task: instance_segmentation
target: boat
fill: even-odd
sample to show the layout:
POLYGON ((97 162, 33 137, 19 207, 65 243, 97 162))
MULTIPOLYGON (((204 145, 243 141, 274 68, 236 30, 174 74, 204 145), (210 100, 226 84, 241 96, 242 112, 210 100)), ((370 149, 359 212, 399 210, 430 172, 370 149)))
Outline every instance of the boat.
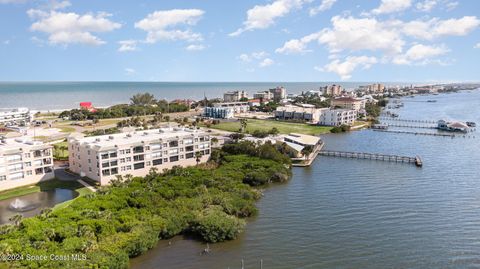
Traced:
POLYGON ((474 122, 466 122, 467 126, 470 127, 476 127, 476 123, 474 122))
POLYGON ((427 102, 433 102, 431 103, 436 102, 437 102, 437 100, 427 100, 427 102))

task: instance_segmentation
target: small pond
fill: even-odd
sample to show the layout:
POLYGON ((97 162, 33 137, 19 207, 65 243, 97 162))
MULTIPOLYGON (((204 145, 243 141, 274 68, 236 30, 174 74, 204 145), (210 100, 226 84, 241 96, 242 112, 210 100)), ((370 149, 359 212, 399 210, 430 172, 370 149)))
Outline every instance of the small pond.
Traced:
POLYGON ((9 218, 17 214, 21 215, 25 218, 31 217, 39 214, 42 209, 52 207, 65 201, 70 200, 78 196, 76 191, 68 189, 57 188, 55 189, 33 193, 0 201, 0 224, 10 223, 9 218))

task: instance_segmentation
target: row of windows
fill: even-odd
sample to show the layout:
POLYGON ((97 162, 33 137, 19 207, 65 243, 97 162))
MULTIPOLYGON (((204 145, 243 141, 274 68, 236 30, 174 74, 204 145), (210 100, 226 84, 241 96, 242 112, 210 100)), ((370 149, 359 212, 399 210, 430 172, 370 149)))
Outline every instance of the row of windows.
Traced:
MULTIPOLYGON (((29 170, 24 173, 25 172, 21 172, 8 175, 10 180, 15 180, 24 178, 26 174, 26 176, 32 176, 35 172, 35 175, 40 175, 50 173, 54 172, 53 171, 52 167, 46 167, 42 168, 37 168, 33 170, 29 170)), ((5 181, 7 178, 7 176, 5 175, 1 175, 0 177, 0 181, 5 181)))

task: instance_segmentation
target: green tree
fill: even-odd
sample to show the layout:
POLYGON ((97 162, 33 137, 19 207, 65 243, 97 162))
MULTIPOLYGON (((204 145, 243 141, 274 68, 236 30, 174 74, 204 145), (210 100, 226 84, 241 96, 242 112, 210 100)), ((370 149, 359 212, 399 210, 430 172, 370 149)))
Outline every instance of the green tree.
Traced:
POLYGON ((203 155, 203 153, 198 151, 196 153, 195 151, 195 155, 197 166, 198 166, 199 162, 200 164, 201 158, 203 155))
POLYGON ((154 104, 156 101, 153 95, 149 93, 138 93, 131 97, 130 100, 132 105, 145 106, 154 104))

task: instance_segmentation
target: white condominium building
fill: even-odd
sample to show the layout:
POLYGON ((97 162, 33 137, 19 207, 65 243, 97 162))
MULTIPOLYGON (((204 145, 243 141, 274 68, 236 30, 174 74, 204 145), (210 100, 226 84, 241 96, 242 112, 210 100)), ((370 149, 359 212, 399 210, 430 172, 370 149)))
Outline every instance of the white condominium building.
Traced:
POLYGON ((224 102, 222 103, 213 103, 214 107, 220 108, 232 108, 234 113, 236 114, 241 113, 245 113, 249 111, 250 107, 248 104, 248 102, 224 102))
POLYGON ((160 171, 177 166, 191 166, 197 164, 197 151, 201 156, 198 162, 205 162, 209 159, 211 143, 208 133, 196 129, 180 128, 164 128, 151 130, 91 137, 73 137, 68 138, 69 148, 69 155, 70 171, 85 176, 97 181, 102 185, 106 185, 118 175, 146 176, 152 168, 156 168, 160 171))
POLYGON ((4 109, 0 110, 0 124, 9 125, 28 125, 33 119, 32 112, 27 108, 17 108, 15 109, 4 109))
POLYGON ((247 98, 248 98, 248 94, 247 92, 242 90, 243 91, 233 91, 224 93, 224 102, 238 102, 242 100, 240 99, 247 98))
POLYGON ((53 179, 54 177, 53 165, 52 146, 35 141, 31 141, 24 137, 20 138, 14 139, 2 139, 0 142, 0 191, 37 183, 41 181, 53 179))
POLYGON ((357 112, 356 110, 344 109, 329 109, 325 110, 322 110, 322 111, 319 122, 318 123, 319 125, 332 126, 349 125, 353 125, 354 124, 357 117, 357 112))
POLYGON ((346 109, 359 111, 363 109, 365 109, 365 105, 366 101, 363 99, 356 98, 350 97, 340 97, 336 98, 331 99, 331 105, 333 108, 337 108, 335 107, 346 109))

